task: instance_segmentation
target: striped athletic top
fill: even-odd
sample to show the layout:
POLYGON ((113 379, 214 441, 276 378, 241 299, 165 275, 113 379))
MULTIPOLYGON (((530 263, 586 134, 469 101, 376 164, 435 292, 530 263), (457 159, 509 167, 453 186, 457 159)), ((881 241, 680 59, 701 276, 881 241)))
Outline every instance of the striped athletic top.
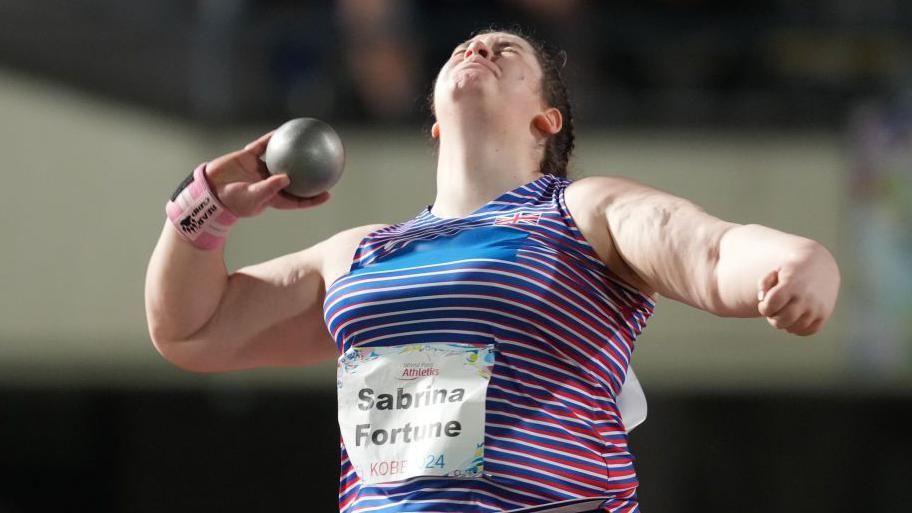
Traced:
POLYGON ((323 307, 326 324, 342 354, 350 348, 436 342, 493 344, 497 355, 485 398, 484 473, 475 478, 418 477, 396 482, 362 486, 342 443, 339 506, 341 512, 496 512, 586 497, 608 496, 603 511, 637 511, 635 491, 638 483, 625 429, 615 400, 624 382, 634 343, 654 309, 654 301, 621 281, 595 254, 568 212, 563 195, 570 180, 548 174, 505 193, 463 218, 436 218, 429 205, 408 221, 384 227, 367 235, 357 247, 349 273, 334 281, 327 291, 323 307))

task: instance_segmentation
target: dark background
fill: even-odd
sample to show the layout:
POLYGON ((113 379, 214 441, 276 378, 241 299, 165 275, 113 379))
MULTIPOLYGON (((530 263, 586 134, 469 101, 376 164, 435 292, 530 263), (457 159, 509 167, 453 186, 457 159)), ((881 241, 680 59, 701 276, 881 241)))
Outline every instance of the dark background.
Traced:
MULTIPOLYGON (((0 429, 0 509, 3 513, 92 511, 100 513, 128 511, 138 513, 220 511, 259 512, 332 511, 337 509, 339 438, 335 417, 335 396, 331 393, 278 390, 165 391, 10 389, 0 392, 4 416, 0 429)), ((688 394, 649 391, 650 418, 630 435, 641 483, 641 506, 644 511, 690 513, 707 511, 839 513, 866 511, 907 511, 912 499, 909 477, 912 448, 907 426, 900 418, 912 405, 907 397, 776 393, 726 394, 688 394)))
POLYGON ((912 3, 899 0, 745 0, 547 1, 525 0, 375 0, 325 1, 253 0, 124 2, 112 0, 6 0, 0 3, 0 64, 60 80, 97 93, 199 121, 218 123, 282 119, 305 113, 358 124, 422 123, 428 116, 423 108, 432 78, 451 51, 473 31, 492 25, 519 25, 568 52, 567 74, 580 122, 596 126, 627 126, 841 127, 848 109, 858 99, 892 91, 910 81, 909 53, 912 48, 912 3), (389 90, 372 98, 365 90, 389 90))

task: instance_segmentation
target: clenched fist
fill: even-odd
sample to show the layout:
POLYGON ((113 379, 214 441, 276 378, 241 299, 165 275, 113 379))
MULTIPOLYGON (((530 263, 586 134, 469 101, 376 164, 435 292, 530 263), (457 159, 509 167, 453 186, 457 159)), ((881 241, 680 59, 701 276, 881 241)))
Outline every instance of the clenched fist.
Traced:
POLYGON ((818 332, 831 316, 835 306, 840 285, 839 272, 832 255, 821 245, 815 245, 767 274, 758 282, 758 311, 774 327, 796 335, 807 336, 818 332))

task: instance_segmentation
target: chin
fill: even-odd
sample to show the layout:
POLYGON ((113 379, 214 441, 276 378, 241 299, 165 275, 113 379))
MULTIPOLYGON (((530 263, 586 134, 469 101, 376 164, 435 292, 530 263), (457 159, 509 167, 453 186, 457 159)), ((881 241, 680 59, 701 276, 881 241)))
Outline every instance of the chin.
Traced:
POLYGON ((438 103, 438 112, 450 111, 454 113, 461 110, 464 114, 468 111, 485 116, 498 110, 504 103, 499 99, 498 92, 488 80, 470 73, 457 77, 453 77, 452 81, 446 84, 442 84, 435 93, 438 103))
POLYGON ((488 82, 494 80, 496 81, 496 76, 488 69, 480 65, 476 65, 472 66, 465 66, 452 71, 451 79, 454 83, 467 82, 488 82))
POLYGON ((471 72, 463 73, 458 77, 454 77, 450 95, 454 100, 468 97, 471 98, 480 98, 487 96, 486 91, 489 89, 488 82, 479 70, 469 70, 471 72))

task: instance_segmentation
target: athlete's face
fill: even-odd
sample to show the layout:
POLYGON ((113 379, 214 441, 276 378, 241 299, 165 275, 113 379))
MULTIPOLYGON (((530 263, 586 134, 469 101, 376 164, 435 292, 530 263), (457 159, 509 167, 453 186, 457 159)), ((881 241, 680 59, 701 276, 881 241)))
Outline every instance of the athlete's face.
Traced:
POLYGON ((535 51, 529 43, 520 37, 502 32, 493 32, 479 35, 457 46, 438 74, 434 91, 434 109, 439 122, 457 108, 477 108, 496 109, 499 115, 521 118, 530 118, 547 107, 544 103, 541 90, 542 72, 535 51))

